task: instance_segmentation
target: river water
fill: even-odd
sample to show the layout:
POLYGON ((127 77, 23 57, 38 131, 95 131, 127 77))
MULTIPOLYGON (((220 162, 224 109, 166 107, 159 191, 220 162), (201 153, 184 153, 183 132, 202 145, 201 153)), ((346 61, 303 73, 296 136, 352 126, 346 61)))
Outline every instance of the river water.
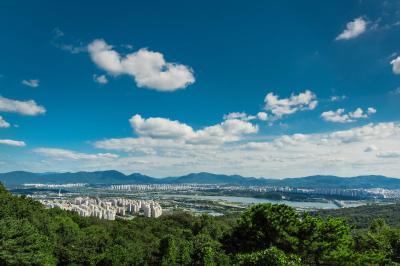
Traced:
POLYGON ((218 196, 196 195, 190 195, 168 194, 163 194, 159 197, 170 198, 183 198, 205 200, 211 200, 213 201, 220 200, 232 203, 238 203, 247 205, 259 203, 285 204, 292 207, 296 208, 309 209, 335 209, 340 208, 331 201, 325 202, 303 202, 297 201, 277 200, 273 200, 260 198, 246 197, 224 196, 218 196))

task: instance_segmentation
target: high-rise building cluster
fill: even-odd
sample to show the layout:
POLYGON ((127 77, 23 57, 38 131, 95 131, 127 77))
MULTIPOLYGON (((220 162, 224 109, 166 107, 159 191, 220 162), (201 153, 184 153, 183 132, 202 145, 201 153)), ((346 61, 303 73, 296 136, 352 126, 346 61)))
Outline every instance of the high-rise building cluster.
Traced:
POLYGON ((122 184, 118 185, 111 185, 110 188, 111 190, 132 191, 159 191, 157 190, 164 191, 180 191, 201 190, 210 189, 210 185, 212 188, 216 188, 220 187, 215 185, 199 184, 143 184, 139 185, 131 184, 122 184))
POLYGON ((78 197, 73 199, 46 199, 40 200, 42 204, 49 208, 57 207, 66 210, 75 211, 81 216, 87 217, 92 216, 102 219, 113 220, 117 217, 122 217, 128 214, 135 215, 141 215, 148 217, 156 218, 162 215, 162 209, 160 205, 152 200, 136 200, 121 198, 102 198, 78 197))
POLYGON ((84 187, 88 185, 87 183, 76 183, 58 184, 51 184, 33 183, 24 183, 23 186, 26 187, 43 188, 75 188, 84 187))

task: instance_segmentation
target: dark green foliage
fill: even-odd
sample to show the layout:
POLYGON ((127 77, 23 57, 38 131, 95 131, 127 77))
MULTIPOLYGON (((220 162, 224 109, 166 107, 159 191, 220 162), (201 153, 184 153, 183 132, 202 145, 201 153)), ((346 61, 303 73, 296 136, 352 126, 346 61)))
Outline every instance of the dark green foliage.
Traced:
POLYGON ((341 217, 345 219, 349 223, 353 225, 357 228, 368 228, 372 221, 376 218, 382 218, 391 226, 400 227, 400 202, 395 204, 382 205, 374 204, 351 208, 345 208, 330 210, 321 210, 317 212, 318 215, 325 218, 330 217, 341 217))
POLYGON ((55 259, 52 254, 52 246, 48 239, 37 231, 27 220, 23 219, 18 220, 13 218, 8 217, 0 220, 0 260, 2 264, 13 265, 52 265, 55 263, 55 259))
POLYGON ((261 251, 251 252, 253 253, 238 254, 235 258, 235 265, 252 266, 262 266, 266 265, 273 266, 298 266, 302 265, 301 260, 298 256, 294 255, 288 255, 284 252, 275 247, 271 247, 261 251))
MULTIPOLYGON (((337 219, 330 219, 326 221, 319 218, 308 215, 300 216, 291 208, 285 205, 262 204, 253 206, 243 213, 237 224, 230 233, 226 235, 224 241, 226 249, 230 254, 245 253, 236 256, 239 264, 244 265, 241 261, 253 261, 248 265, 262 265, 257 262, 263 258, 275 258, 270 254, 274 253, 281 261, 290 261, 290 258, 296 258, 300 259, 303 265, 346 265, 352 258, 354 242, 351 233, 351 229, 343 220, 337 219)), ((297 259, 293 259, 293 263, 297 263, 297 259)))
POLYGON ((81 217, 74 213, 57 209, 46 209, 39 203, 29 198, 13 196, 0 184, 0 265, 166 265, 170 266, 179 265, 250 265, 294 266, 303 265, 394 265, 400 262, 400 230, 389 226, 381 219, 372 222, 369 228, 356 230, 343 220, 336 218, 322 218, 306 214, 300 215, 292 208, 285 205, 261 204, 252 206, 242 213, 239 218, 233 216, 211 217, 206 215, 196 216, 182 212, 163 216, 158 219, 136 218, 130 221, 110 221, 81 217))
POLYGON ((236 227, 234 228, 232 232, 225 240, 225 245, 228 251, 232 253, 241 252, 248 252, 260 250, 263 250, 272 246, 275 246, 287 252, 292 250, 297 244, 297 240, 296 236, 299 224, 299 217, 292 207, 284 205, 261 204, 255 205, 245 211, 241 216, 236 227))
POLYGON ((352 255, 354 252, 354 243, 351 233, 351 229, 342 219, 329 219, 325 221, 320 218, 312 217, 308 215, 305 215, 300 222, 298 234, 299 240, 297 249, 297 254, 303 258, 303 262, 308 264, 323 265, 345 265, 352 259, 352 255))

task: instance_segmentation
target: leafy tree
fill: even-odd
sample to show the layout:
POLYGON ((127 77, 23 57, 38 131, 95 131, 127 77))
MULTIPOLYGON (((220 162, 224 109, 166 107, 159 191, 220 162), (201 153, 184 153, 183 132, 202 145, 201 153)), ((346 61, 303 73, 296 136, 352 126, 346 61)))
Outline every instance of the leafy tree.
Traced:
POLYGON ((92 217, 81 217, 73 212, 57 209, 46 209, 35 200, 21 196, 13 196, 0 183, 0 265, 173 265, 273 265, 287 265, 291 266, 304 265, 400 265, 400 229, 388 226, 383 219, 374 220, 368 229, 355 229, 341 219, 333 218, 322 218, 305 214, 298 214, 293 208, 283 205, 261 204, 253 206, 244 211, 238 219, 233 215, 221 217, 212 217, 207 215, 197 216, 181 212, 166 215, 158 219, 149 219, 138 217, 129 221, 120 220, 112 221, 103 220, 92 217))
POLYGON ((272 266, 299 266, 305 264, 301 264, 301 260, 298 256, 294 255, 287 255, 281 250, 275 247, 270 247, 270 248, 260 251, 249 253, 240 253, 235 256, 235 265, 252 266, 263 266, 267 265, 272 266))
POLYGON ((313 217, 309 215, 304 215, 299 226, 298 234, 299 244, 296 252, 303 257, 304 262, 317 265, 347 265, 352 258, 354 243, 351 233, 351 229, 350 226, 340 219, 335 218, 331 218, 325 221, 320 218, 313 217))
POLYGON ((263 250, 273 246, 277 247, 285 252, 292 252, 299 241, 296 236, 300 223, 299 217, 293 208, 286 205, 258 204, 251 207, 244 212, 239 219, 237 226, 234 227, 232 233, 226 236, 224 240, 225 247, 230 253, 245 252, 249 252, 263 250))
POLYGON ((50 237, 53 241, 54 248, 54 252, 57 258, 60 265, 66 265, 78 262, 77 259, 80 252, 80 247, 78 244, 78 240, 81 234, 79 226, 68 216, 57 216, 52 219, 52 221, 49 225, 49 230, 51 233, 50 237))
POLYGON ((162 259, 161 261, 161 265, 166 266, 170 265, 171 266, 179 265, 178 264, 178 248, 175 242, 175 241, 174 237, 169 235, 162 239, 160 245, 160 254, 162 259))
POLYGON ((222 247, 221 243, 215 240, 210 236, 206 234, 199 234, 193 238, 193 246, 192 265, 202 265, 206 266, 221 265, 229 265, 229 257, 225 253, 222 247))
POLYGON ((0 265, 54 265, 56 260, 52 254, 52 249, 51 244, 47 238, 39 233, 27 220, 23 219, 19 220, 12 218, 4 218, 0 220, 0 265))
POLYGON ((373 221, 368 231, 361 231, 357 232, 354 238, 356 245, 355 249, 357 250, 357 260, 371 262, 371 264, 375 263, 377 265, 386 265, 392 263, 400 263, 400 230, 396 228, 392 228, 388 226, 384 220, 379 218, 373 221))

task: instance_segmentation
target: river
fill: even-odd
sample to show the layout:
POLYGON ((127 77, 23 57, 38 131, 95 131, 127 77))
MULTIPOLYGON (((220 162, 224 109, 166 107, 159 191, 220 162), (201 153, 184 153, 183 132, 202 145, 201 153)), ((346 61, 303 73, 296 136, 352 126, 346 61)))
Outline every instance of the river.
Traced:
POLYGON ((248 197, 224 196, 219 196, 197 195, 190 195, 168 194, 160 194, 159 196, 162 198, 183 198, 205 200, 211 200, 213 201, 220 200, 233 203, 238 203, 247 205, 259 203, 285 204, 292 207, 296 208, 309 209, 335 209, 340 208, 331 201, 325 202, 305 202, 299 201, 277 200, 273 200, 260 198, 248 197))

